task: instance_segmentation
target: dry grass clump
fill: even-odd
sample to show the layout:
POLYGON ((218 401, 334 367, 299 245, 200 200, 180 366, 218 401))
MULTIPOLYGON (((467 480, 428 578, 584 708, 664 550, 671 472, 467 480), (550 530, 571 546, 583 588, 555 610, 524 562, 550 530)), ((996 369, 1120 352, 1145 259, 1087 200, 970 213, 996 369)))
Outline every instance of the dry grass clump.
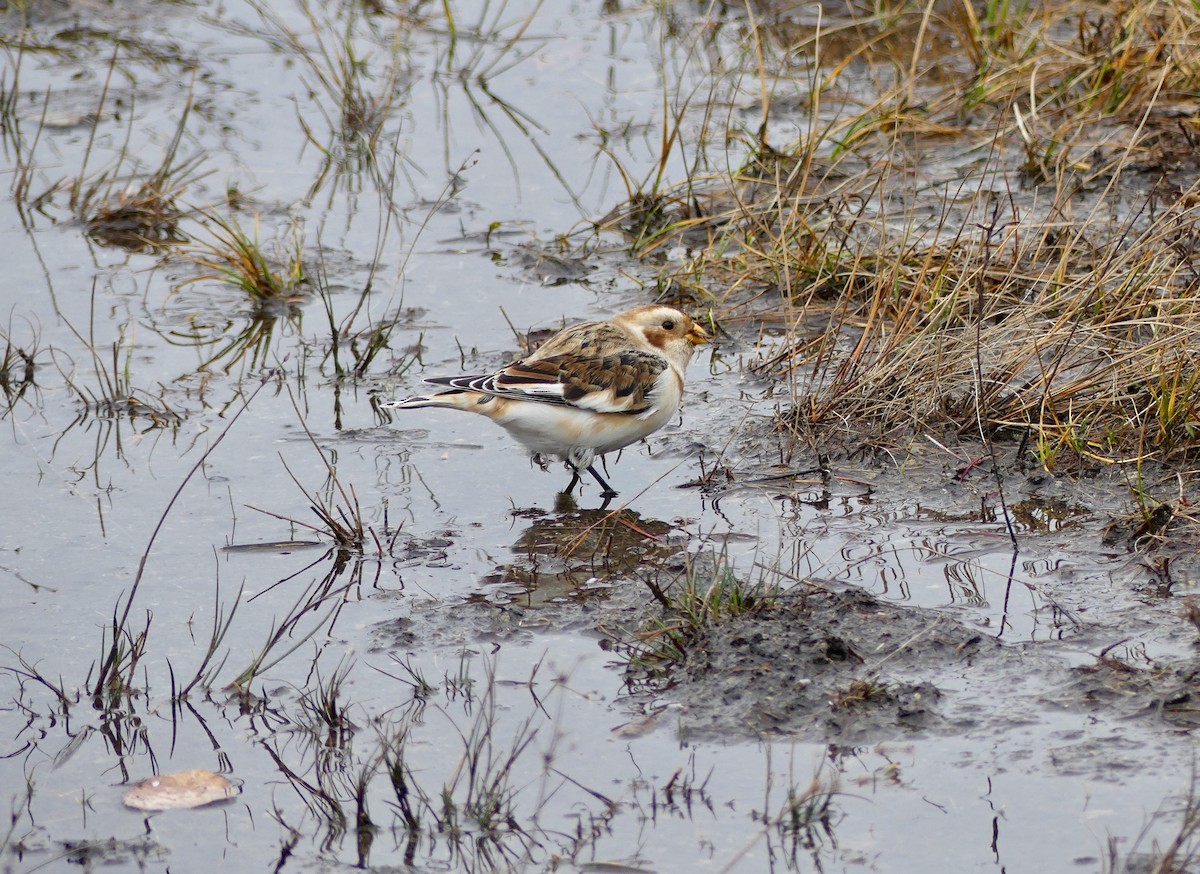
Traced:
MULTIPOLYGON (((82 223, 88 236, 99 243, 139 252, 162 251, 187 240, 178 227, 187 214, 178 204, 185 191, 208 174, 202 167, 204 154, 181 157, 178 153, 179 139, 184 130, 181 123, 161 162, 148 174, 124 149, 107 167, 95 172, 88 171, 86 159, 79 174, 58 179, 38 195, 29 197, 23 206, 33 211, 45 212, 60 201, 70 215, 82 223)), ((19 200, 29 188, 30 166, 20 167, 19 200)))
POLYGON ((827 447, 830 433, 844 434, 847 445, 902 442, 918 431, 949 431, 986 439, 1001 435, 1026 441, 1046 467, 1089 459, 1108 462, 1174 458, 1199 448, 1200 316, 1200 173, 1192 159, 1200 76, 1200 9, 1143 1, 1117 3, 988 4, 983 11, 966 3, 896 5, 864 16, 797 23, 761 3, 747 33, 764 87, 761 120, 750 159, 728 174, 709 174, 657 192, 641 191, 608 224, 629 234, 646 258, 673 249, 669 281, 714 298, 729 320, 757 318, 783 330, 772 338, 757 368, 791 383, 794 402, 785 424, 827 447), (784 150, 767 144, 768 133, 797 116, 808 129, 784 150))
POLYGON ((807 299, 808 310, 828 310, 831 317, 820 334, 802 335, 763 367, 807 377, 795 410, 796 424, 871 423, 883 434, 937 426, 983 437, 1005 430, 1033 436, 1041 461, 1051 466, 1063 449, 1098 458, 1141 457, 1191 444, 1200 425, 1193 402, 1197 373, 1197 303, 1191 259, 1170 246, 1181 224, 1193 227, 1196 216, 1189 208, 1170 211, 1132 240, 1089 241, 1089 233, 1108 235, 1107 224, 1082 223, 1065 246, 1048 238, 1048 228, 1035 226, 1028 242, 1024 223, 1011 222, 978 231, 976 237, 883 264, 856 263, 838 277, 840 287, 833 300, 807 299))
POLYGON ((99 242, 136 251, 159 248, 184 242, 185 238, 178 229, 183 214, 177 206, 175 198, 179 191, 163 191, 153 179, 132 186, 110 192, 89 210, 85 222, 88 235, 99 242))
POLYGON ((975 17, 969 4, 954 4, 959 17, 955 29, 977 73, 980 99, 1001 107, 1035 95, 1039 103, 1065 116, 1084 111, 1107 115, 1140 114, 1140 108, 1162 93, 1170 99, 1191 98, 1200 72, 1194 42, 1200 12, 1194 4, 1166 3, 1139 0, 1110 3, 1048 3, 990 4, 983 20, 975 17))

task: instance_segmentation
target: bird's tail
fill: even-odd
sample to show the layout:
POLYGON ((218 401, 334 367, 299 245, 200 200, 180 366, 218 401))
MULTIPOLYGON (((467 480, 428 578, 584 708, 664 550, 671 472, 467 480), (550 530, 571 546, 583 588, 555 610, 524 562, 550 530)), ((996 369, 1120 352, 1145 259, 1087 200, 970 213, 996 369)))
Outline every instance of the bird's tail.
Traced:
POLYGON ((468 392, 458 391, 447 391, 427 396, 414 396, 381 404, 382 407, 398 409, 413 409, 431 407, 447 407, 461 409, 466 409, 472 402, 468 392))

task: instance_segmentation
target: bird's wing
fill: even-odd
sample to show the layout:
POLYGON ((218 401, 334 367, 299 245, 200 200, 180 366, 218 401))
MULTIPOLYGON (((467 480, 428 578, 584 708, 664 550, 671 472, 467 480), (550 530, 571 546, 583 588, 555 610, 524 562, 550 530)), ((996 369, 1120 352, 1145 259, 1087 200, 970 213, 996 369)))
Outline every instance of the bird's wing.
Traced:
POLYGON ((644 351, 627 349, 610 354, 591 356, 576 353, 545 356, 540 354, 515 362, 491 375, 436 378, 427 381, 461 390, 476 391, 501 397, 579 407, 597 412, 638 414, 647 410, 653 402, 652 393, 659 377, 669 366, 664 358, 644 351))

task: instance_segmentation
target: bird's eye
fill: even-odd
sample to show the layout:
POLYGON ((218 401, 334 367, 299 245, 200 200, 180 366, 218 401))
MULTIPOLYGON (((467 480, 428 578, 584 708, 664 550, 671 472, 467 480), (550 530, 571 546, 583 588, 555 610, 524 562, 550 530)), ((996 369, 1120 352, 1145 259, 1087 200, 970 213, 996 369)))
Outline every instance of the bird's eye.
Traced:
POLYGON ((667 331, 673 330, 675 326, 675 322, 671 320, 667 320, 662 323, 662 328, 667 331))

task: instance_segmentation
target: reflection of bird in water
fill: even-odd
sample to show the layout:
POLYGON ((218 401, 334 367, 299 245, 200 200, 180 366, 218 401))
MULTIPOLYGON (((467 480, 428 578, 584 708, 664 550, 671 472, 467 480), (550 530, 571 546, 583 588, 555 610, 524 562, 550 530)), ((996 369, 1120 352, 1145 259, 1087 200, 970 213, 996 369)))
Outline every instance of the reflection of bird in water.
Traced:
POLYGON ((501 592, 510 597, 518 597, 522 606, 537 607, 567 598, 581 600, 605 593, 616 583, 646 574, 668 573, 667 567, 678 559, 680 543, 670 537, 672 525, 624 509, 619 511, 583 510, 547 513, 534 519, 510 548, 515 557, 483 578, 483 583, 500 588, 487 595, 494 600, 501 592))
POLYGON ((593 467, 594 458, 637 442, 666 424, 681 406, 685 370, 697 345, 706 342, 710 335, 687 314, 668 306, 647 305, 624 312, 607 321, 586 323, 564 329, 541 345, 535 352, 489 375, 430 378, 428 382, 448 386, 450 390, 384 404, 396 408, 451 407, 485 415, 501 426, 537 456, 545 454, 560 456, 574 472, 566 493, 578 483, 582 471, 588 471, 600 485, 605 499, 617 494, 593 467))

